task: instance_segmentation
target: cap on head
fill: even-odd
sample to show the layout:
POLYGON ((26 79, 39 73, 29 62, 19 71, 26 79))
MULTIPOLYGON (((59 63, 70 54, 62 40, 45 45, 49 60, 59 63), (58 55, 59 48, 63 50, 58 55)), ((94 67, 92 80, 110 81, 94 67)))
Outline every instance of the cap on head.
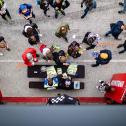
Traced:
POLYGON ((108 58, 108 54, 106 53, 101 53, 100 56, 102 59, 107 59, 108 58))
POLYGON ((66 30, 67 32, 66 27, 62 26, 61 29, 62 32, 66 32, 66 30))
POLYGON ((29 60, 31 60, 33 57, 31 53, 27 53, 26 56, 28 59, 29 60))
POLYGON ((62 25, 61 30, 64 30, 66 28, 63 26, 62 25))
POLYGON ((20 4, 20 9, 23 10, 27 9, 27 8, 23 3, 21 6, 20 4))

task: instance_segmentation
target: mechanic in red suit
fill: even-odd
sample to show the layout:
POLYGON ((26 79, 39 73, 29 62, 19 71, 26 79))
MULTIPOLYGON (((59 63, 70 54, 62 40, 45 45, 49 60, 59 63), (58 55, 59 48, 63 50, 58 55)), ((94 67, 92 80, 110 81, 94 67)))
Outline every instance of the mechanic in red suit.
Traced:
POLYGON ((38 57, 37 59, 38 55, 35 49, 33 48, 27 48, 22 55, 23 61, 24 59, 24 64, 26 64, 28 66, 34 66, 36 61, 37 63, 38 61, 38 57))

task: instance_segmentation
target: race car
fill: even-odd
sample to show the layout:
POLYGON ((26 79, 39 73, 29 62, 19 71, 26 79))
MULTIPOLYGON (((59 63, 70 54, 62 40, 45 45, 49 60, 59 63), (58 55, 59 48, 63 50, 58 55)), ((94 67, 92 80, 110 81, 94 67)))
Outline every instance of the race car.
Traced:
POLYGON ((56 97, 52 97, 48 99, 47 105, 80 105, 80 103, 78 99, 76 98, 74 98, 65 94, 61 95, 62 94, 58 94, 56 97))

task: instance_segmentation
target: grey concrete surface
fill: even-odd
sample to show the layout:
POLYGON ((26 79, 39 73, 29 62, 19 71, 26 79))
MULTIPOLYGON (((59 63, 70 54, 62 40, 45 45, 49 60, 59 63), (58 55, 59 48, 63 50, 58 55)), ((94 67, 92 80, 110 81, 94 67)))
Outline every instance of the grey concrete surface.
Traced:
MULTIPOLYGON (((19 5, 25 1, 23 0, 5 0, 8 6, 8 8, 11 14, 13 19, 7 23, 0 17, 0 35, 3 35, 11 48, 11 52, 4 51, 4 56, 0 56, 0 88, 2 91, 4 96, 19 96, 17 97, 24 96, 53 96, 59 93, 64 93, 68 94, 72 96, 95 97, 101 97, 104 95, 97 91, 95 87, 99 79, 108 80, 111 78, 112 74, 117 73, 122 73, 126 72, 126 53, 119 55, 116 47, 119 43, 123 43, 125 39, 126 35, 126 30, 120 35, 121 41, 116 41, 111 37, 105 38, 104 36, 105 32, 109 30, 109 24, 121 20, 126 21, 126 15, 120 15, 116 12, 122 8, 117 4, 122 0, 97 0, 97 9, 92 11, 82 20, 80 18, 82 14, 83 10, 80 6, 80 0, 71 0, 71 6, 65 10, 67 16, 61 16, 57 19, 54 18, 54 11, 51 7, 49 13, 52 16, 49 18, 44 16, 42 10, 36 5, 34 0, 27 0, 27 3, 31 3, 33 5, 34 11, 36 15, 36 19, 34 20, 38 25, 40 30, 43 35, 41 41, 45 43, 50 46, 54 43, 59 44, 62 48, 66 50, 68 46, 73 40, 72 36, 74 34, 77 36, 75 40, 81 42, 86 32, 91 31, 100 34, 102 42, 106 42, 107 46, 97 47, 95 50, 105 49, 103 48, 111 49, 113 54, 113 61, 107 65, 94 68, 91 67, 92 62, 93 58, 89 55, 92 51, 88 51, 84 53, 81 57, 75 60, 70 59, 81 64, 84 64, 86 68, 86 75, 85 79, 80 80, 85 82, 85 89, 78 91, 60 91, 56 90, 47 92, 42 90, 30 89, 28 87, 28 83, 31 79, 27 79, 26 67, 22 66, 20 62, 22 53, 27 47, 30 47, 26 38, 22 34, 23 27, 26 22, 24 18, 18 15, 18 9, 19 5), (54 34, 58 26, 63 23, 68 23, 71 29, 68 35, 69 43, 64 42, 64 40, 56 38, 54 34), (108 45, 107 43, 112 43, 108 45), (91 62, 87 62, 90 61, 91 59, 91 62)), ((87 45, 81 45, 85 48, 87 45)), ((31 80, 36 80, 35 78, 31 80)))

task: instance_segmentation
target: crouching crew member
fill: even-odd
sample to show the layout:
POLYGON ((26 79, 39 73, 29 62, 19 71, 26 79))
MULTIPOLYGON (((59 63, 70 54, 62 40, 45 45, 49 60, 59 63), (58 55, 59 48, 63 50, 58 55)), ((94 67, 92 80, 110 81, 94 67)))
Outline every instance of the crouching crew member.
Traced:
POLYGON ((61 75, 60 78, 60 82, 59 87, 62 89, 67 89, 68 90, 73 89, 73 87, 72 78, 65 73, 61 75))
POLYGON ((58 51, 60 52, 54 52, 53 55, 53 60, 55 61, 56 65, 60 67, 67 66, 70 64, 67 62, 68 58, 67 54, 62 50, 58 51))
POLYGON ((45 78, 44 81, 44 88, 46 88, 48 90, 52 90, 57 88, 59 83, 58 77, 55 77, 51 78, 45 78))
POLYGON ((53 60, 53 54, 51 53, 53 53, 52 49, 47 47, 47 45, 43 44, 42 44, 40 46, 40 52, 42 53, 43 59, 47 61, 48 62, 49 62, 53 60))
POLYGON ((100 40, 100 36, 97 34, 91 32, 87 32, 85 35, 84 39, 83 39, 82 43, 86 43, 86 44, 90 46, 86 48, 86 50, 93 49, 96 47, 100 40))
POLYGON ((36 57, 40 57, 39 56, 34 48, 27 48, 22 55, 22 59, 24 60, 24 64, 26 64, 28 66, 34 66, 37 61, 38 63, 38 58, 36 57))
POLYGON ((79 57, 83 54, 83 50, 79 43, 78 43, 75 41, 73 41, 68 47, 68 51, 67 51, 70 56, 74 58, 78 58, 79 57))

